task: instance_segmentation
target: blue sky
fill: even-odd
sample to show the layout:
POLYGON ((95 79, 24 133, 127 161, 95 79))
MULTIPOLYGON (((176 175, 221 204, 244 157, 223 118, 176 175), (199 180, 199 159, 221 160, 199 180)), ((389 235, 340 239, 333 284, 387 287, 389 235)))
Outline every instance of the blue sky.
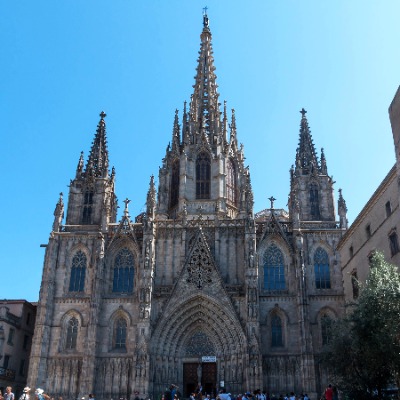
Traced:
POLYGON ((101 110, 105 111, 111 165, 116 167, 116 189, 120 202, 128 196, 132 217, 143 210, 150 176, 154 174, 158 181, 158 169, 172 134, 174 112, 177 107, 182 115, 183 101, 190 100, 202 30, 202 7, 208 6, 220 100, 227 100, 228 109, 235 107, 239 142, 243 143, 255 195, 255 211, 269 207, 268 197, 275 196, 275 208, 286 208, 289 185, 289 170, 295 159, 300 119, 299 109, 305 107, 318 155, 324 147, 329 172, 336 182, 335 191, 342 187, 351 223, 395 162, 393 143, 387 109, 400 83, 399 25, 400 1, 339 0, 334 2, 318 0, 291 1, 173 0, 164 1, 102 0, 21 1, 2 2, 0 17, 1 69, 0 112, 3 149, 0 164, 3 175, 2 195, 0 199, 2 229, 0 233, 2 284, 2 298, 22 298, 37 302, 45 250, 39 245, 48 241, 59 191, 67 197, 69 180, 73 178, 81 150, 87 157, 101 110))

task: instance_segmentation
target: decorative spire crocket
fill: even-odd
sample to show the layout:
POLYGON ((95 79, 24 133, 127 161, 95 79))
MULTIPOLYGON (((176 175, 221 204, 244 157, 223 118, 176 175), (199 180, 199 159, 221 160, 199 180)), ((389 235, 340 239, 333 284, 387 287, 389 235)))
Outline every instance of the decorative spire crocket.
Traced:
POLYGON ((220 114, 219 107, 220 105, 218 101, 219 95, 217 91, 217 87, 214 62, 212 45, 211 41, 212 37, 209 26, 209 22, 207 14, 207 7, 203 11, 203 30, 201 34, 201 45, 199 53, 198 64, 195 77, 194 92, 191 101, 190 109, 191 115, 191 120, 197 125, 197 134, 203 127, 208 135, 220 134, 220 114))

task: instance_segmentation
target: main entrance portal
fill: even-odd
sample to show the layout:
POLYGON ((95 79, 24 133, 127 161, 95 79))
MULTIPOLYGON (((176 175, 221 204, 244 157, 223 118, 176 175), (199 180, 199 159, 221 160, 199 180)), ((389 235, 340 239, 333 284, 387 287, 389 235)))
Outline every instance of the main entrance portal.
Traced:
POLYGON ((215 362, 209 363, 183 363, 183 394, 185 397, 189 397, 191 393, 195 391, 200 380, 203 389, 203 393, 211 394, 212 393, 216 394, 217 386, 217 366, 215 362))

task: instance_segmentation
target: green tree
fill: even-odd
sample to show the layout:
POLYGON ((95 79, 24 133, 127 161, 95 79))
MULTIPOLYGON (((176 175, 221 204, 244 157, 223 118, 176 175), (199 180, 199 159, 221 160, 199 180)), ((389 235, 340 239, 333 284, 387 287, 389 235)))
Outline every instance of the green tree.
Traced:
POLYGON ((376 252, 372 258, 369 275, 365 284, 360 286, 360 295, 356 303, 351 306, 351 310, 343 319, 339 320, 333 329, 331 340, 322 357, 323 363, 329 367, 337 384, 350 398, 363 399, 368 399, 375 393, 379 399, 383 398, 384 390, 389 384, 394 383, 400 384, 400 276, 398 267, 385 262, 383 254, 376 252))

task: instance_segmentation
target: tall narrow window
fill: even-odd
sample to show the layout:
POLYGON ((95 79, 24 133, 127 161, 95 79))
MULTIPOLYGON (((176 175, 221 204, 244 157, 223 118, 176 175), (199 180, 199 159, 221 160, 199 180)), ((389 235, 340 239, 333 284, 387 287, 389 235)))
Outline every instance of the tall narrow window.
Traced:
POLYGON ((170 192, 170 208, 171 208, 175 207, 178 203, 179 195, 180 169, 180 165, 179 160, 175 160, 172 165, 171 181, 170 192))
POLYGON ((315 280, 315 284, 317 289, 328 289, 331 287, 330 276, 329 257, 325 250, 319 247, 316 251, 314 255, 314 264, 315 280))
POLYGON ((396 254, 400 251, 399 249, 398 236, 396 232, 394 230, 389 236, 389 238, 391 254, 393 256, 396 254))
POLYGON ((358 271, 354 270, 351 275, 352 292, 353 298, 353 299, 357 299, 359 295, 359 283, 358 279, 357 272, 358 271))
POLYGON ((365 229, 366 231, 367 238, 370 238, 372 234, 371 233, 371 228, 370 224, 368 224, 365 229))
POLYGON ((227 189, 227 201, 233 205, 236 205, 236 181, 235 166, 231 160, 228 160, 227 163, 226 187, 227 189))
POLYGON ((321 219, 320 214, 319 199, 319 195, 318 186, 315 184, 311 184, 310 189, 310 211, 311 219, 314 220, 319 220, 321 219))
POLYGON ((134 267, 134 259, 132 253, 126 248, 119 251, 115 259, 114 267, 113 282, 113 293, 133 293, 134 267))
POLYGON ((276 245, 272 244, 267 250, 264 254, 264 289, 269 290, 283 290, 287 287, 285 285, 284 264, 284 260, 283 255, 276 245))
POLYGON ((281 318, 277 315, 273 315, 271 319, 271 347, 282 347, 283 345, 282 324, 281 318))
POLYGON ((205 153, 203 152, 198 155, 196 162, 196 199, 210 199, 211 170, 211 166, 210 157, 205 153))
POLYGON ((392 212, 391 205, 390 201, 387 201, 385 205, 386 215, 386 217, 389 217, 390 216, 392 212))
POLYGON ((331 318, 327 315, 323 315, 321 318, 321 332, 322 344, 325 345, 329 344, 332 334, 332 330, 333 322, 331 318))
POLYGON ((86 191, 84 195, 83 213, 82 222, 83 225, 87 225, 92 223, 92 216, 93 196, 93 192, 91 191, 86 191))
POLYGON ((120 318, 115 322, 114 331, 114 349, 125 350, 126 348, 127 325, 125 318, 120 318))
POLYGON ((72 264, 70 280, 69 291, 72 292, 80 292, 84 291, 85 277, 87 260, 86 256, 83 252, 79 250, 74 256, 72 260, 72 264))
POLYGON ((67 350, 76 349, 77 338, 78 330, 78 320, 74 317, 73 317, 68 321, 67 328, 66 341, 66 345, 65 347, 67 350))

